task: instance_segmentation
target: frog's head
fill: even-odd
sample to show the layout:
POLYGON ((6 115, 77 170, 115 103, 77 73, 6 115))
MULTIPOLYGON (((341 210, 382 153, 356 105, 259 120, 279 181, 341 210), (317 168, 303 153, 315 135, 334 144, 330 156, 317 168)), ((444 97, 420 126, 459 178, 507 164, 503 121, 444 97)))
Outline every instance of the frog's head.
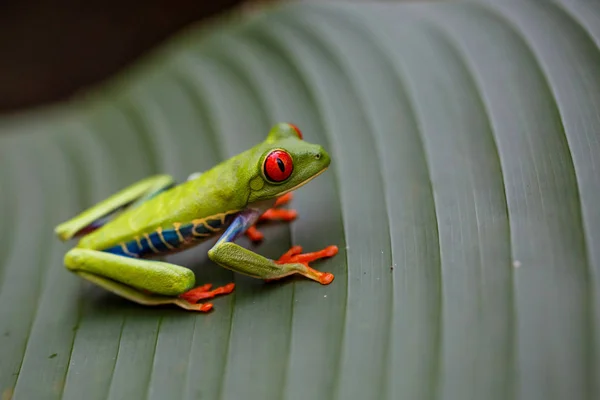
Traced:
POLYGON ((281 123, 274 126, 270 131, 265 141, 254 149, 255 174, 250 180, 250 192, 249 203, 276 198, 300 187, 325 171, 330 166, 330 159, 329 155, 322 146, 304 141, 301 132, 295 125, 287 123, 281 123))

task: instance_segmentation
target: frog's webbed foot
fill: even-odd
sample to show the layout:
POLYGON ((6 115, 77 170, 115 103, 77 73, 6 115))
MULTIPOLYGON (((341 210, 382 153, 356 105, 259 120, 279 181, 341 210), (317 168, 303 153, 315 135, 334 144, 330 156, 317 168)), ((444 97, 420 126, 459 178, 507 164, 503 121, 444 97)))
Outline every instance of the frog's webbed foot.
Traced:
MULTIPOLYGON (((332 282, 334 278, 334 275, 330 273, 317 271, 309 266, 309 263, 322 258, 332 257, 338 253, 338 246, 332 245, 318 251, 309 253, 302 254, 302 246, 294 246, 274 262, 279 265, 286 264, 301 264, 306 268, 298 272, 305 276, 326 285, 332 282)), ((284 274, 282 276, 271 279, 266 279, 267 282, 283 278, 288 275, 284 274)))
POLYGON ((270 221, 284 221, 288 222, 292 221, 297 217, 297 213, 295 210, 283 209, 279 208, 289 203, 293 198, 293 193, 288 193, 278 198, 273 208, 266 210, 259 218, 256 224, 247 229, 245 233, 250 240, 254 242, 259 242, 263 240, 264 236, 256 227, 258 223, 270 221))
POLYGON ((193 304, 197 303, 200 300, 212 298, 218 295, 222 295, 231 293, 235 287, 235 283, 230 283, 224 286, 211 290, 212 284, 209 283, 190 290, 180 295, 179 294, 179 298, 193 304))

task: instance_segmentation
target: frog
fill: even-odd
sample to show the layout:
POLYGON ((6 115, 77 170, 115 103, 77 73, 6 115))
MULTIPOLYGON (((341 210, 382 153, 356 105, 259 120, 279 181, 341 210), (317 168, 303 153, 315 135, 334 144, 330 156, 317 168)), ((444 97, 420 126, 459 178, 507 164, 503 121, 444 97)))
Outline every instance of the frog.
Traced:
POLYGON ((271 127, 263 141, 217 164, 208 170, 190 174, 186 180, 178 182, 169 174, 154 174, 133 183, 55 227, 54 232, 62 242, 77 238, 77 243, 65 253, 63 263, 67 270, 109 292, 143 306, 173 305, 189 311, 207 312, 213 309, 213 303, 206 300, 234 292, 235 282, 214 288, 210 282, 196 286, 196 277, 191 269, 166 261, 166 257, 189 249, 212 238, 217 240, 208 251, 208 258, 217 265, 237 273, 270 282, 298 275, 327 286, 335 279, 333 273, 317 271, 309 263, 336 255, 339 247, 331 245, 314 252, 303 253, 302 246, 294 245, 277 259, 270 259, 240 245, 235 241, 245 235, 252 243, 259 243, 265 239, 257 225, 270 221, 291 222, 297 218, 297 211, 284 207, 291 202, 295 191, 326 171, 332 160, 323 146, 306 141, 296 124, 281 122, 271 127))

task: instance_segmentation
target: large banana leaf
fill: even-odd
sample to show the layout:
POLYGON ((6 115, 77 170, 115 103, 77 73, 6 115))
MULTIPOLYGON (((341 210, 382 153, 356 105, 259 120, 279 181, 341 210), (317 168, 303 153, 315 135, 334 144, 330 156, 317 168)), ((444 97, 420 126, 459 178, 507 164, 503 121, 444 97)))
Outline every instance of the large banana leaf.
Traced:
POLYGON ((215 29, 186 32, 98 90, 67 105, 2 121, 0 141, 0 265, 0 391, 4 399, 356 399, 600 399, 600 3, 515 1, 487 3, 290 5, 215 29), (169 258, 196 271, 198 282, 238 283, 234 294, 215 300, 215 312, 200 315, 171 307, 140 307, 88 284, 65 270, 61 259, 72 243, 60 243, 52 227, 134 181, 157 172, 170 173, 180 180, 262 140, 277 120, 298 123, 308 141, 321 143, 332 153, 332 169, 298 191, 293 204, 300 216, 296 222, 264 227, 266 240, 256 251, 275 259, 294 243, 309 251, 336 243, 341 253, 314 266, 336 274, 329 287, 298 278, 269 284, 232 273, 211 263, 205 255, 209 244, 169 258))

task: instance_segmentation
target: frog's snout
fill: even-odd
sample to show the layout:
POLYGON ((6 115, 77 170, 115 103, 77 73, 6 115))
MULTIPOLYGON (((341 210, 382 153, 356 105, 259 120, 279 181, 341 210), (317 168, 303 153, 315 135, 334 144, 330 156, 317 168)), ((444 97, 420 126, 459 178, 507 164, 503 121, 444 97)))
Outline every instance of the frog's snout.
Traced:
POLYGON ((323 147, 319 146, 314 153, 314 157, 324 168, 329 166, 330 162, 330 157, 323 147))

